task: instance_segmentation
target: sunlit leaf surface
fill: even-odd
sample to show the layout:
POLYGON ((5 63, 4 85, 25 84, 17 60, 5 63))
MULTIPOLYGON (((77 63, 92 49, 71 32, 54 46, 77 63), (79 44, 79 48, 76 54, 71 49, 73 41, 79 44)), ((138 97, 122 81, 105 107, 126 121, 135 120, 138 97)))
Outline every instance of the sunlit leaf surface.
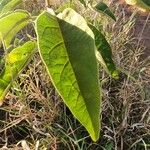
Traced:
POLYGON ((16 79, 19 74, 24 68, 32 57, 36 49, 36 43, 34 42, 29 41, 23 45, 17 48, 16 48, 6 55, 5 62, 5 68, 3 70, 0 74, 0 104, 2 104, 4 98, 14 79, 16 79))
POLYGON ((98 67, 95 54, 95 49, 94 36, 91 30, 87 25, 85 20, 77 13, 71 9, 66 9, 63 13, 58 15, 58 17, 47 12, 43 12, 38 18, 36 22, 36 27, 38 39, 39 51, 42 59, 47 69, 49 75, 55 87, 62 98, 73 114, 87 130, 95 142, 99 138, 100 122, 100 92, 98 78, 98 67))

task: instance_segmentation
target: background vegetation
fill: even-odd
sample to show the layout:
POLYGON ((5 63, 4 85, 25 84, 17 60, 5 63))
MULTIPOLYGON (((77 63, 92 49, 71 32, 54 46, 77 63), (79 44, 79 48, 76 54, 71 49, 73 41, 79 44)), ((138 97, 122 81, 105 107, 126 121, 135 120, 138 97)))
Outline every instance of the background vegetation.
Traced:
MULTIPOLYGON (((60 98, 49 80, 38 54, 36 54, 31 62, 26 69, 13 84, 13 86, 7 95, 3 107, 0 107, 0 147, 3 149, 21 149, 26 150, 27 148, 45 150, 43 149, 62 150, 126 150, 130 149, 137 150, 146 150, 150 149, 150 78, 150 60, 148 55, 143 55, 145 47, 141 39, 144 29, 149 22, 148 18, 142 21, 143 26, 139 34, 135 33, 138 31, 135 28, 137 18, 143 17, 134 10, 129 10, 127 5, 115 1, 106 1, 115 14, 117 18, 116 22, 99 14, 93 13, 89 10, 85 10, 80 4, 76 2, 76 7, 85 18, 90 21, 93 21, 98 28, 104 33, 112 48, 114 59, 117 65, 123 72, 118 80, 112 79, 106 74, 104 70, 100 70, 100 79, 103 83, 102 119, 102 123, 101 136, 99 142, 93 143, 85 130, 77 120, 75 120, 60 98)), ((44 8, 44 2, 32 0, 28 0, 20 7, 28 10, 35 15, 44 8)), ((29 33, 33 36, 35 36, 34 30, 29 26, 16 35, 23 40, 29 36, 25 33, 29 33)), ((55 3, 53 7, 56 8, 65 1, 60 1, 55 3)))

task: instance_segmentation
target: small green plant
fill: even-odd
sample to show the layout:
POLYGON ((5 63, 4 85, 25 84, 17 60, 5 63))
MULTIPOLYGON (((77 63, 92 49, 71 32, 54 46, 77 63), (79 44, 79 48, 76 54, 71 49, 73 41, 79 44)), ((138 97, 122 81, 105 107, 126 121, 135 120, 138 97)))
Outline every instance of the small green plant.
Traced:
MULTIPOLYGON (((81 15, 71 8, 59 9, 59 13, 50 8, 47 8, 35 18, 28 12, 24 10, 13 10, 17 5, 21 3, 21 0, 0 0, 0 46, 5 50, 0 62, 4 64, 0 73, 0 103, 2 103, 7 92, 14 81, 32 58, 33 55, 38 51, 49 75, 51 80, 57 91, 74 116, 76 117, 89 133, 93 141, 97 141, 99 137, 100 125, 101 99, 101 87, 99 83, 98 62, 102 65, 109 74, 114 78, 118 78, 118 72, 112 59, 112 55, 111 48, 104 36, 92 23, 88 23, 81 15), (33 38, 17 47, 15 47, 16 36, 19 31, 29 24, 31 22, 36 32, 36 40, 33 38)), ((80 1, 85 7, 89 7, 93 11, 102 12, 109 16, 115 21, 115 17, 106 4, 101 2, 94 6, 90 3, 86 3, 85 1, 80 1)), ((73 3, 71 0, 69 4, 73 3)))

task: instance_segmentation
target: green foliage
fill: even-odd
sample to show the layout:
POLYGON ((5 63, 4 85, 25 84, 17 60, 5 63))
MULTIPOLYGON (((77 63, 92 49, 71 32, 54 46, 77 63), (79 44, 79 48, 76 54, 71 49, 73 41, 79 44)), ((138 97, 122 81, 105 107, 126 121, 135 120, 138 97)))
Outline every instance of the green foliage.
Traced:
POLYGON ((148 0, 142 0, 142 2, 146 4, 146 5, 150 7, 150 1, 148 0))
MULTIPOLYGON (((96 56, 98 52, 101 57, 101 62, 107 71, 115 78, 118 76, 115 65, 112 59, 111 49, 105 38, 94 26, 90 25, 91 30, 82 16, 70 8, 67 8, 56 16, 54 11, 50 8, 47 10, 40 14, 37 18, 34 26, 37 36, 38 50, 52 82, 65 103, 69 108, 73 114, 87 130, 94 141, 97 141, 99 137, 100 125, 100 121, 101 101, 99 80, 98 67, 96 56)), ((4 59, 0 59, 0 66, 4 63, 4 67, 0 73, 0 102, 2 102, 13 81, 24 68, 32 57, 36 48, 36 42, 28 42, 21 46, 20 46, 11 51, 5 51, 4 59)), ((0 37, 1 47, 8 49, 13 42, 13 39, 19 31, 27 25, 32 18, 28 12, 21 10, 19 10, 7 13, 13 9, 21 1, 17 0, 0 0, 1 4, 0 7, 0 11, 6 12, 5 15, 0 17, 0 37)), ((106 5, 98 4, 95 8, 103 12, 104 12, 115 20, 114 17, 106 5)), ((85 1, 79 1, 87 7, 85 1)))
POLYGON ((6 5, 12 0, 0 0, 0 13, 5 6, 6 5))
POLYGON ((94 7, 95 9, 95 10, 101 13, 101 12, 105 14, 111 18, 115 21, 116 21, 116 17, 115 16, 106 4, 102 2, 100 2, 94 7))
POLYGON ((117 69, 116 68, 115 64, 112 59, 112 53, 111 48, 109 44, 102 33, 94 26, 90 24, 89 25, 89 26, 93 32, 95 36, 95 44, 97 48, 97 58, 100 63, 104 68, 106 71, 107 72, 114 78, 118 79, 119 77, 119 73, 117 69))
MULTIPOLYGON (((6 4, 5 2, 4 4, 4 0, 1 4, 2 6, 0 6, 0 8, 2 8, 0 12, 2 13, 0 14, 7 13, 10 11, 15 10, 13 9, 23 1, 21 0, 10 0, 12 1, 8 1, 10 2, 6 4), (4 5, 5 6, 3 6, 3 5, 4 5)), ((5 1, 6 1, 7 0, 5 0, 5 1)))
POLYGON ((60 19, 52 15, 47 12, 43 12, 38 18, 36 22, 39 48, 42 59, 47 69, 53 83, 64 101, 74 115, 84 126, 89 132, 93 140, 96 141, 99 137, 99 125, 100 103, 100 98, 98 78, 98 69, 96 60, 95 55, 95 51, 94 38, 93 34, 87 25, 86 21, 78 14, 74 10, 67 8, 63 13, 58 16, 61 16, 63 20, 60 19))
POLYGON ((2 104, 2 101, 4 97, 11 85, 14 80, 18 75, 24 68, 28 62, 32 57, 35 51, 36 47, 36 43, 31 41, 26 43, 25 44, 14 49, 9 53, 6 55, 5 62, 5 67, 3 71, 1 72, 0 77, 0 104, 2 104))
POLYGON ((24 27, 28 24, 30 17, 29 13, 25 11, 21 10, 17 11, 16 11, 0 19, 0 42, 4 42, 3 43, 6 48, 8 48, 14 36, 24 27))

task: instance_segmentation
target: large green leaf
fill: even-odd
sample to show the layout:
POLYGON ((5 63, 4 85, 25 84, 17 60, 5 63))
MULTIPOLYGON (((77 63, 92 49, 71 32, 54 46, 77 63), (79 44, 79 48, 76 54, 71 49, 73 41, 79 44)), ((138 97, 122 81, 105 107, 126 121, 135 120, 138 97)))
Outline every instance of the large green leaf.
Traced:
POLYGON ((39 48, 39 52, 54 85, 60 95, 73 114, 81 123, 87 130, 90 134, 93 140, 96 141, 99 137, 100 123, 99 125, 100 119, 99 117, 100 113, 100 92, 98 78, 98 68, 95 53, 95 49, 94 36, 92 32, 82 17, 69 7, 63 13, 58 15, 63 19, 61 19, 47 12, 43 12, 36 21, 36 29, 39 48))
POLYGON ((14 80, 27 64, 29 60, 30 60, 34 53, 36 49, 36 45, 35 42, 33 42, 29 41, 23 45, 17 48, 16 48, 6 55, 5 62, 5 67, 3 71, 1 72, 0 77, 0 104, 2 104, 4 98, 7 92, 11 85, 14 80))
POLYGON ((9 1, 5 6, 4 5, 1 11, 1 14, 6 13, 7 13, 12 10, 15 10, 13 9, 23 1, 21 0, 13 0, 9 1))
POLYGON ((112 77, 117 79, 119 78, 119 74, 118 69, 117 71, 114 61, 113 63, 112 55, 112 51, 110 46, 105 37, 97 28, 90 24, 88 24, 91 29, 93 32, 95 36, 95 42, 97 49, 97 58, 100 63, 104 68, 112 77))
POLYGON ((116 18, 112 11, 111 11, 107 5, 103 2, 100 2, 94 7, 96 11, 101 12, 105 14, 111 18, 115 21, 116 21, 116 18))
POLYGON ((0 19, 0 41, 3 41, 6 47, 10 47, 9 46, 13 38, 16 34, 19 31, 28 24, 30 17, 30 15, 25 11, 16 11, 0 19))

